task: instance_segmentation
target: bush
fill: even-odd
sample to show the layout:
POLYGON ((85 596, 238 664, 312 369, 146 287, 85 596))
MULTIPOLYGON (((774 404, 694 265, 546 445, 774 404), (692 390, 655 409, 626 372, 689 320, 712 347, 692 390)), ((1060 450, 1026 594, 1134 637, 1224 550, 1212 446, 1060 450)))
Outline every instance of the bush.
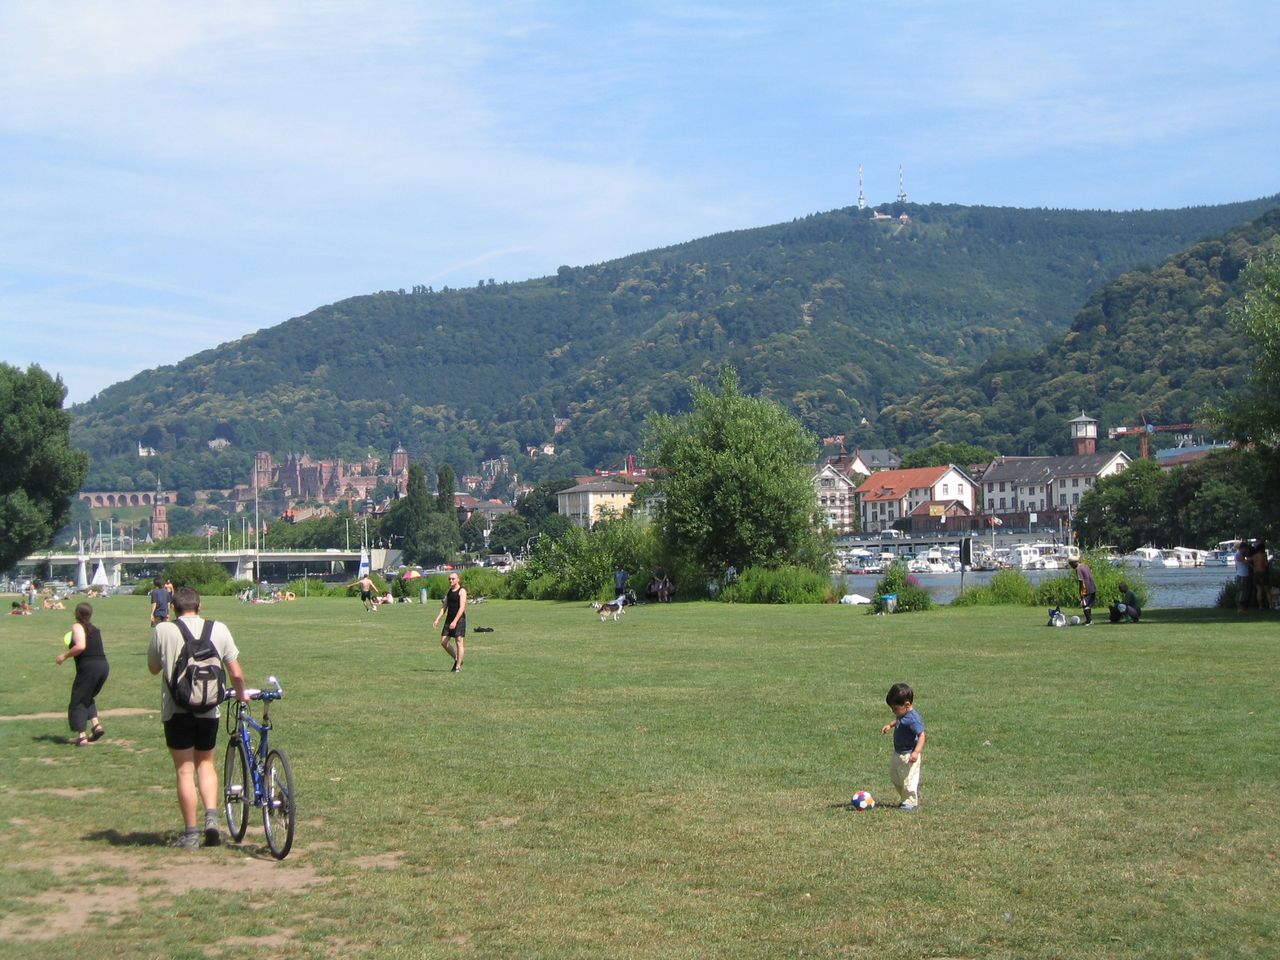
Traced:
POLYGON ((784 567, 779 569, 749 568, 741 572, 736 582, 725 588, 720 594, 720 599, 725 602, 736 603, 821 603, 831 601, 834 590, 830 578, 808 569, 796 567, 784 567))
POLYGON ((467 569, 461 572, 460 579, 462 584, 468 592, 469 598, 483 597, 497 599, 507 598, 508 592, 508 575, 491 568, 476 567, 467 569))
POLYGON ((1016 570, 1000 570, 987 585, 966 590, 952 601, 952 606, 980 606, 1003 605, 1032 606, 1037 604, 1035 588, 1024 574, 1016 570))
MULTIPOLYGON (((1137 571, 1131 568, 1114 566, 1101 554, 1087 554, 1082 558, 1089 566, 1093 574, 1096 591, 1095 610, 1105 609, 1119 601, 1123 592, 1119 587, 1124 581, 1134 593, 1141 608, 1146 609, 1150 596, 1150 590, 1137 571)), ((1068 568, 1062 574, 1044 579, 1036 588, 1034 604, 1045 608, 1058 607, 1066 608, 1079 606, 1080 598, 1078 583, 1074 571, 1068 568)))
POLYGON ((332 585, 315 578, 299 578, 291 581, 283 588, 283 592, 292 592, 296 598, 344 597, 349 595, 347 588, 343 585, 332 585))
POLYGON ((925 589, 920 586, 917 579, 909 574, 904 560, 897 560, 885 571, 883 576, 876 582, 876 595, 872 604, 868 609, 868 613, 877 613, 890 612, 888 603, 883 597, 894 595, 894 608, 892 612, 915 612, 932 609, 933 601, 925 589))
POLYGON ((212 559, 199 558, 176 561, 167 568, 160 578, 172 580, 175 588, 189 587, 196 590, 201 596, 229 596, 253 585, 250 581, 232 581, 231 576, 222 564, 212 559))

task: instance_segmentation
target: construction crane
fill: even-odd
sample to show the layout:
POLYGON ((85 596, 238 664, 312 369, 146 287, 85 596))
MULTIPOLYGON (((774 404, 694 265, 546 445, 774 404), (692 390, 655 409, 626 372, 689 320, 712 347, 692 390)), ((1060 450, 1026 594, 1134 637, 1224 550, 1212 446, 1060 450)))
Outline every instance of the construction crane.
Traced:
POLYGON ((1206 426, 1199 424, 1186 424, 1156 425, 1147 423, 1144 416, 1141 425, 1119 426, 1108 429, 1108 439, 1137 435, 1139 440, 1139 455, 1141 459, 1149 459, 1149 435, 1158 432, 1188 432, 1205 430, 1206 426))

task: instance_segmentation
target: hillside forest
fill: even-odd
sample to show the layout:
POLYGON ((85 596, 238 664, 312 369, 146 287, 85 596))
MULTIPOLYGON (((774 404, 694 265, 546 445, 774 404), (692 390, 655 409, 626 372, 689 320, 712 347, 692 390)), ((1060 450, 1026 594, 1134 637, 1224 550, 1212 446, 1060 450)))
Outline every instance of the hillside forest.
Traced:
POLYGON ((816 436, 843 435, 847 446, 912 448, 941 440, 979 444, 1002 453, 1061 453, 1063 420, 1084 409, 1107 425, 1145 417, 1186 422, 1248 372, 1245 352, 1225 320, 1245 262, 1275 238, 1280 222, 1275 199, 1172 211, 1104 212, 900 205, 885 220, 847 208, 758 229, 728 233, 520 283, 479 282, 466 290, 416 288, 351 298, 115 385, 73 410, 73 442, 90 453, 89 488, 193 491, 247 482, 255 450, 359 458, 403 445, 431 477, 446 462, 462 476, 487 458, 507 455, 522 478, 535 481, 613 465, 639 448, 647 417, 687 411, 691 380, 708 384, 727 361, 738 369, 743 392, 776 400, 816 436), (543 444, 554 444, 554 455, 528 455, 543 444), (156 457, 138 458, 138 444, 156 449, 156 457))

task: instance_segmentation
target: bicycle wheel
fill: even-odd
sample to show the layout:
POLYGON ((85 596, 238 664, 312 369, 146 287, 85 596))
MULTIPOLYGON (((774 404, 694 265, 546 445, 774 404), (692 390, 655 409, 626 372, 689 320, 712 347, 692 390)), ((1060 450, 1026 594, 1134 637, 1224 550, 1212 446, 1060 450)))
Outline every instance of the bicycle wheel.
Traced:
POLYGON ((239 738, 229 741, 225 756, 223 781, 225 814, 228 831, 234 841, 240 842, 246 833, 249 809, 253 796, 253 787, 249 775, 248 762, 239 738))
POLYGON ((294 838, 296 811, 293 773, 286 755, 282 750, 272 750, 267 757, 264 774, 263 826, 268 846, 274 858, 282 859, 288 854, 294 838))

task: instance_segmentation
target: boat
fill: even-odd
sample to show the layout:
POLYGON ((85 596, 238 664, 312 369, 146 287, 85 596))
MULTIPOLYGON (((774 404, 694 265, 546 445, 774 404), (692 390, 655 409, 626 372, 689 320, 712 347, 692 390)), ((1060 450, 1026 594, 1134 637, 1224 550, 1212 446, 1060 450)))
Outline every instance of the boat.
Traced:
POLYGON ((1159 549, 1153 546, 1139 547, 1120 558, 1123 565, 1141 568, 1152 567, 1175 568, 1181 566, 1176 558, 1168 557, 1159 549))
POLYGON ((1183 547, 1175 547, 1171 552, 1173 557, 1177 560, 1180 567, 1190 567, 1205 566, 1209 551, 1183 547))

